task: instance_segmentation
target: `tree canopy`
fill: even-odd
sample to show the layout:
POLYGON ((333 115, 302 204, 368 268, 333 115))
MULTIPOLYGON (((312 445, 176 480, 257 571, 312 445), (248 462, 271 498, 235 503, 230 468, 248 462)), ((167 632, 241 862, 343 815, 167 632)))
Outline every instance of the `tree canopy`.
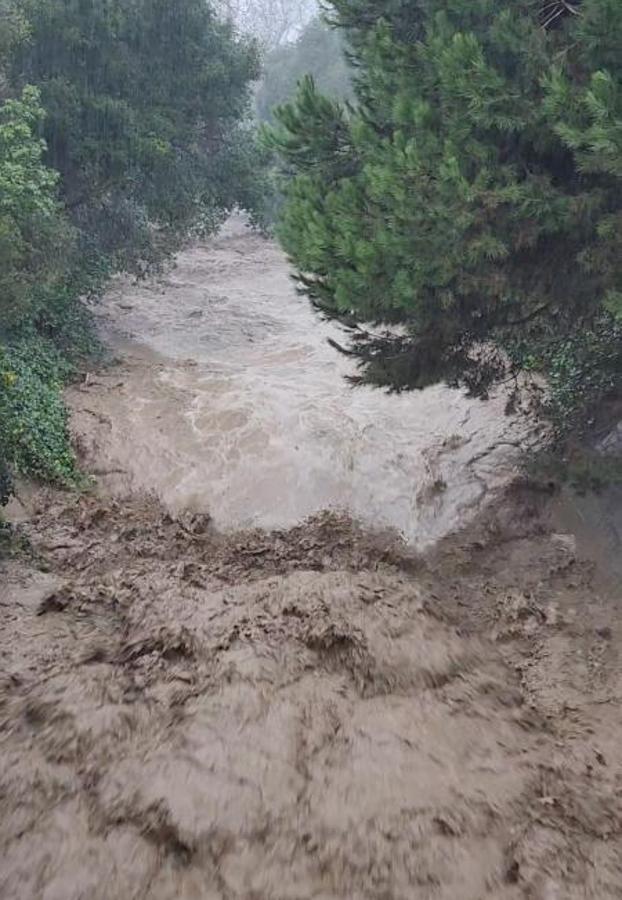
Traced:
POLYGON ((147 255, 155 238, 154 225, 161 229, 160 237, 182 234, 202 220, 209 223, 235 204, 252 170, 243 123, 249 107, 250 85, 259 73, 258 55, 252 44, 234 34, 230 25, 220 20, 205 0, 184 0, 173 5, 165 0, 103 0, 97 3, 77 0, 20 0, 20 9, 29 24, 29 37, 12 56, 8 70, 12 85, 36 84, 46 111, 43 132, 47 147, 46 163, 60 174, 60 194, 73 221, 81 228, 89 245, 122 257, 147 255))
POLYGON ((344 33, 355 65, 354 103, 346 106, 322 95, 311 78, 302 82, 296 100, 280 109, 270 139, 293 178, 285 187, 286 201, 278 234, 298 269, 301 284, 321 310, 359 325, 371 322, 386 329, 357 329, 353 347, 367 379, 397 389, 420 387, 443 380, 484 394, 511 369, 535 368, 548 374, 557 392, 560 415, 586 407, 620 382, 622 351, 619 323, 622 263, 622 7, 617 0, 586 0, 575 4, 526 0, 333 0, 332 20, 344 33))

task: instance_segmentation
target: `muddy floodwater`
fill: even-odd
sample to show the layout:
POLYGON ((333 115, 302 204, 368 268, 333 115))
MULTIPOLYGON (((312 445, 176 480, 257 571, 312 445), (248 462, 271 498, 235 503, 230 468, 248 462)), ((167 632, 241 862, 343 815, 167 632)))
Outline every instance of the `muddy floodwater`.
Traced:
POLYGON ((125 371, 105 380, 109 392, 74 396, 78 432, 92 436, 87 455, 115 490, 153 491, 174 511, 185 509, 210 513, 220 528, 289 526, 322 509, 343 509, 373 526, 392 525, 421 547, 455 528, 477 512, 491 490, 508 480, 517 426, 505 416, 502 396, 486 405, 440 386, 421 393, 389 396, 373 388, 353 389, 344 380, 353 364, 329 345, 328 337, 344 343, 344 331, 314 315, 307 300, 298 296, 284 254, 273 244, 249 232, 240 220, 232 220, 216 240, 180 254, 175 268, 162 281, 134 286, 125 281, 109 294, 101 312, 105 336, 125 363, 125 371), (101 443, 106 447, 106 461, 99 460, 101 443))
POLYGON ((233 222, 219 238, 183 253, 165 278, 137 286, 120 280, 98 311, 102 334, 117 361, 87 376, 68 392, 74 442, 93 489, 75 494, 25 486, 10 513, 21 521, 14 555, 0 558, 0 900, 621 900, 622 888, 622 599, 619 577, 599 579, 598 560, 612 555, 618 532, 610 529, 591 560, 580 549, 593 543, 597 507, 552 510, 546 493, 512 476, 519 426, 504 415, 502 398, 483 405, 443 388, 397 397, 346 386, 347 363, 325 341, 340 330, 317 321, 292 286, 286 261, 276 247, 233 222))

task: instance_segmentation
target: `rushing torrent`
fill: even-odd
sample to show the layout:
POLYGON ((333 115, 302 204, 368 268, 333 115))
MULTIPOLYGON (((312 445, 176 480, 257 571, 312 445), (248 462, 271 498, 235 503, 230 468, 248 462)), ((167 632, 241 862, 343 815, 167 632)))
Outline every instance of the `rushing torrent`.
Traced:
POLYGON ((167 282, 131 287, 124 282, 105 299, 101 324, 121 361, 86 378, 69 392, 75 442, 100 491, 71 494, 36 489, 23 499, 21 535, 33 552, 0 562, 0 900, 618 900, 622 895, 622 605, 618 579, 598 590, 593 566, 581 561, 575 537, 546 519, 544 493, 516 481, 479 515, 475 512, 508 477, 516 426, 503 415, 502 402, 479 405, 443 388, 398 398, 346 387, 347 362, 325 344, 332 327, 318 322, 290 285, 286 263, 274 246, 236 226, 215 241, 183 254, 167 282), (421 553, 395 535, 396 527, 421 546, 459 524, 464 528, 421 553), (331 510, 285 528, 307 514, 327 506, 348 508, 377 532, 331 510), (284 526, 273 531, 234 529, 245 523, 284 526))
POLYGON ((517 425, 505 415, 502 396, 485 405, 441 386, 417 394, 389 395, 371 388, 352 389, 345 380, 353 364, 328 344, 327 337, 345 341, 338 326, 320 320, 295 290, 285 258, 275 245, 248 231, 240 220, 232 220, 218 239, 181 254, 167 279, 136 286, 124 281, 108 295, 101 311, 106 337, 126 363, 124 377, 103 378, 109 388, 109 404, 98 389, 92 398, 87 386, 73 396, 77 433, 93 436, 84 448, 88 459, 119 493, 122 485, 130 491, 153 491, 175 512, 184 509, 210 513, 218 527, 289 526, 322 509, 343 509, 372 526, 392 525, 420 547, 451 531, 477 511, 490 490, 506 482, 517 425), (106 444, 107 463, 103 472, 99 445, 106 444))

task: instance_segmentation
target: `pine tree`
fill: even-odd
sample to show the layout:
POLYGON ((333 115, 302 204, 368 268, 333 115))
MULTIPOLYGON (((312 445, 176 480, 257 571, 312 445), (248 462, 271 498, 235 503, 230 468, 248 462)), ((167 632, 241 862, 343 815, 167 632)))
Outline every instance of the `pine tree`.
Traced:
POLYGON ((281 108, 269 137, 290 177, 279 235, 299 272, 302 286, 321 309, 350 322, 402 327, 372 334, 359 329, 352 349, 361 362, 363 378, 398 389, 420 387, 443 380, 482 395, 514 365, 559 373, 581 359, 593 367, 589 346, 598 346, 598 362, 583 405, 620 382, 622 347, 615 315, 620 311, 622 264, 622 6, 617 0, 376 0, 333 0, 332 24, 344 30, 355 71, 355 102, 342 106, 321 96, 310 78, 301 83, 296 101, 281 108))

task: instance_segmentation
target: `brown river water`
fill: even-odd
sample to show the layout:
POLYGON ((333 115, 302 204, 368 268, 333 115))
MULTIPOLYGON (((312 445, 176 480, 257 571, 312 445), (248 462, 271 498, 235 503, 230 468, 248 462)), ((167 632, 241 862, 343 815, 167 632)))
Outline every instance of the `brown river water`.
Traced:
POLYGON ((89 395, 76 404, 80 432, 91 430, 80 411, 106 427, 104 436, 114 489, 155 491, 169 509, 209 512, 219 528, 290 526, 323 509, 343 509, 372 527, 393 526, 419 547, 426 545, 468 521, 511 473, 512 446, 519 427, 504 415, 502 397, 485 404, 440 386, 421 393, 389 396, 371 388, 352 389, 345 380, 353 364, 327 344, 329 336, 344 343, 344 332, 314 315, 307 300, 297 295, 286 260, 275 245, 248 231, 240 220, 232 220, 216 240, 182 253, 166 279, 133 287, 125 281, 109 294, 101 311, 105 336, 126 363, 125 376, 110 383, 109 407, 98 395, 89 413, 89 395))
POLYGON ((589 534, 598 509, 573 508, 573 525, 536 490, 511 478, 519 425, 504 417, 502 399, 481 405, 444 388, 398 397, 346 387, 347 362, 325 342, 339 330, 317 320, 294 291, 282 253, 236 221, 213 241, 185 252, 164 279, 148 284, 117 283, 99 310, 102 333, 118 359, 68 391, 73 433, 84 468, 93 475, 93 489, 81 495, 25 488, 19 513, 27 551, 0 562, 0 900, 619 900, 622 894, 622 598, 617 579, 597 589, 594 564, 583 559, 573 530, 576 519, 589 534))

